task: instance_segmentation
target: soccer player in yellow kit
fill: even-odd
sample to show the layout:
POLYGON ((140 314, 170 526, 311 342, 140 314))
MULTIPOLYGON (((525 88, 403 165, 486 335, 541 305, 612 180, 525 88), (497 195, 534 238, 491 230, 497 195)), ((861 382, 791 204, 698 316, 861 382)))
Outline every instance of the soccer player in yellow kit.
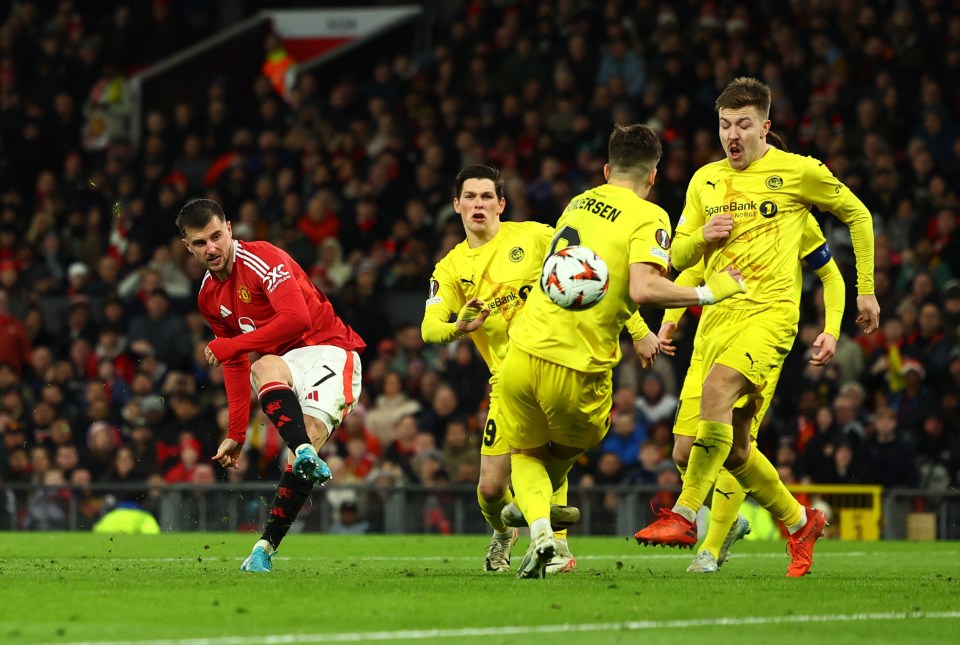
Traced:
POLYGON ((515 502, 530 525, 531 544, 516 574, 521 578, 542 578, 558 547, 549 518, 552 493, 561 486, 575 460, 586 450, 598 444, 608 430, 612 399, 612 368, 620 361, 619 334, 639 303, 664 307, 714 303, 745 289, 736 269, 716 273, 701 287, 679 287, 665 277, 671 236, 669 220, 664 210, 644 199, 654 182, 662 148, 655 132, 645 125, 616 126, 611 134, 608 146, 609 161, 604 170, 607 183, 574 197, 561 216, 548 254, 566 246, 581 245, 594 250, 609 267, 609 286, 605 297, 589 310, 561 310, 538 286, 530 292, 523 314, 510 330, 510 343, 500 367, 500 429, 510 447, 515 502))
MULTIPOLYGON (((719 473, 713 489, 709 528, 698 553, 688 568, 687 572, 708 573, 716 572, 728 558, 730 546, 749 532, 749 523, 738 511, 747 493, 724 467, 719 473)), ((817 351, 810 359, 811 364, 826 365, 834 355, 844 308, 845 287, 843 278, 815 218, 810 214, 807 219, 801 244, 801 260, 817 273, 824 287, 825 322, 824 329, 813 344, 817 351)), ((700 351, 701 335, 698 327, 690 364, 685 374, 673 430, 675 440, 673 458, 681 474, 685 475, 691 448, 696 436, 703 379, 700 351)), ((665 311, 658 336, 663 344, 665 353, 673 355, 672 335, 685 309, 669 309, 665 311)), ((700 284, 704 271, 703 261, 681 273, 674 282, 681 285, 700 284)), ((772 396, 763 397, 762 404, 751 425, 751 442, 754 447, 758 428, 772 401, 772 396)), ((772 395, 780 374, 779 367, 768 378, 766 389, 772 395)), ((798 292, 802 289, 802 283, 798 281, 795 286, 798 292)))
POLYGON ((788 492, 769 460, 750 445, 750 427, 759 402, 769 393, 766 387, 773 371, 780 368, 797 332, 798 296, 793 286, 801 267, 797 261, 809 205, 834 214, 849 226, 857 262, 859 322, 869 334, 879 326, 879 306, 873 292, 873 235, 871 215, 864 205, 818 160, 778 150, 764 140, 769 130, 770 88, 754 78, 737 78, 730 82, 715 102, 725 159, 705 165, 691 178, 672 253, 673 265, 681 271, 703 258, 707 280, 733 262, 750 284, 750 292, 707 310, 702 319, 703 381, 700 416, 680 496, 673 509, 661 509, 657 520, 635 535, 640 544, 692 547, 696 543, 695 516, 724 465, 759 504, 783 521, 790 533, 788 577, 804 576, 811 569, 814 545, 826 523, 822 512, 804 507, 788 492))
MULTIPOLYGON (((484 565, 486 571, 509 571, 510 555, 518 531, 504 523, 501 512, 512 500, 510 489, 510 449, 498 431, 500 362, 507 348, 509 330, 518 317, 531 290, 537 289, 544 257, 555 232, 552 227, 534 222, 501 222, 500 217, 506 206, 503 180, 498 170, 483 164, 462 169, 455 181, 454 209, 461 217, 467 237, 437 264, 432 275, 421 331, 425 343, 447 343, 469 335, 491 372, 491 393, 487 419, 482 436, 480 480, 477 491, 482 513, 493 530, 484 565), (449 322, 455 314, 458 320, 449 322)), ((659 351, 659 341, 636 313, 628 326, 642 362, 651 362, 659 351)), ((579 519, 578 510, 566 506, 567 487, 565 481, 554 496, 552 513, 554 525, 563 526, 579 519)), ((565 531, 559 531, 558 552, 547 568, 548 573, 569 572, 577 567, 567 544, 565 531)))

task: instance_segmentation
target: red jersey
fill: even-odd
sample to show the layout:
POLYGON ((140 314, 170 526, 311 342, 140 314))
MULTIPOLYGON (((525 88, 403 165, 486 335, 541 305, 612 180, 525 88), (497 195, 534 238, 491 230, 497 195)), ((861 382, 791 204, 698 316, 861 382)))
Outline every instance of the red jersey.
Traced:
POLYGON ((304 271, 286 252, 267 242, 245 242, 235 241, 233 267, 228 279, 221 281, 208 271, 202 281, 198 297, 198 307, 217 337, 208 345, 216 358, 223 364, 229 411, 229 437, 243 443, 249 419, 250 364, 247 354, 254 351, 264 355, 281 355, 295 348, 318 345, 332 345, 348 351, 362 351, 365 347, 363 340, 337 316, 325 294, 315 287, 304 271))

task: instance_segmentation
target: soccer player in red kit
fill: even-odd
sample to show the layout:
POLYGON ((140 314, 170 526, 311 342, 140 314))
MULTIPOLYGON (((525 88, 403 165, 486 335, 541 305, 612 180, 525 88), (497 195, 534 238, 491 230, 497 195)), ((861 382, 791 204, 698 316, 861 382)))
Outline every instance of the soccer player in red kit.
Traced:
POLYGON ((324 484, 332 474, 317 452, 350 411, 354 410, 361 386, 361 366, 358 353, 366 347, 362 339, 337 316, 325 295, 314 286, 303 270, 286 252, 267 242, 241 242, 232 238, 232 229, 220 205, 212 200, 194 199, 182 207, 176 221, 186 247, 207 269, 198 294, 198 307, 217 337, 204 349, 208 364, 223 366, 229 413, 229 430, 213 459, 225 467, 237 467, 249 420, 249 388, 252 383, 261 406, 290 449, 290 463, 282 474, 263 535, 241 567, 244 571, 270 572, 271 558, 316 484, 324 484), (251 364, 247 355, 252 351, 261 356, 251 364))

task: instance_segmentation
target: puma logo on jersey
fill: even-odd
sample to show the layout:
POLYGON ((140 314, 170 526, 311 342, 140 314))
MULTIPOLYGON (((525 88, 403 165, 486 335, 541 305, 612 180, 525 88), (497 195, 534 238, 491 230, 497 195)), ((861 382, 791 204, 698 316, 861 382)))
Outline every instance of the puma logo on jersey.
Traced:
POLYGON ((473 281, 468 279, 460 278, 461 283, 468 284, 475 286, 476 286, 474 282, 473 281))
POLYGON ((231 316, 233 312, 224 306, 220 304, 220 311, 221 317, 226 317, 231 316))
POLYGON ((755 362, 749 352, 745 352, 745 356, 751 363, 751 368, 753 368, 755 362))
POLYGON ((712 188, 716 188, 716 182, 708 181, 706 181, 706 184, 710 186, 712 188))

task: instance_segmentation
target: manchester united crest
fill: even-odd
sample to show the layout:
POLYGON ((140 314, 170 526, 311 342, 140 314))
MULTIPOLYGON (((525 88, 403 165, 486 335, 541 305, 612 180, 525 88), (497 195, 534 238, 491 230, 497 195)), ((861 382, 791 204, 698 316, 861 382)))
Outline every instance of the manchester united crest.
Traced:
POLYGON ((241 284, 238 288, 238 296, 241 302, 246 303, 251 303, 251 294, 249 290, 245 285, 241 284))

